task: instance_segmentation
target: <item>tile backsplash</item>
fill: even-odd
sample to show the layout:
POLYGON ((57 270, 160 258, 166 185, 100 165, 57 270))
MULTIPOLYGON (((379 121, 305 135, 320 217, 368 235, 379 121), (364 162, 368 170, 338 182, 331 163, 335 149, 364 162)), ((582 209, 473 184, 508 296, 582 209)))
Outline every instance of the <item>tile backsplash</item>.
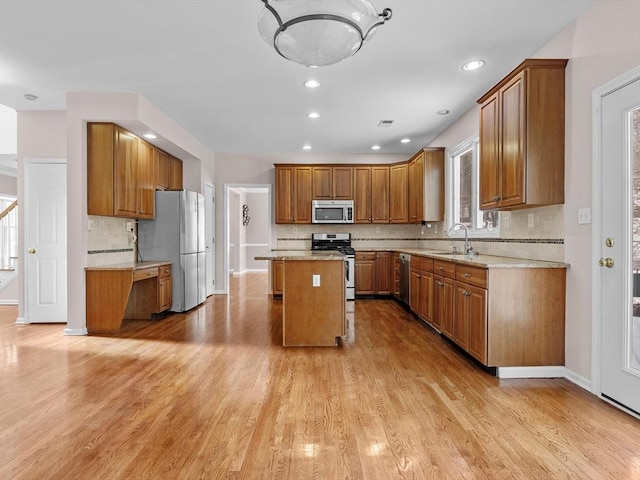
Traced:
POLYGON ((126 230, 126 223, 133 220, 122 219, 114 217, 94 216, 88 216, 88 236, 87 240, 88 248, 88 266, 111 265, 126 262, 130 262, 135 260, 135 245, 133 241, 133 237, 126 230))
MULTIPOLYGON (((501 234, 499 238, 476 238, 470 237, 473 248, 480 253, 537 260, 564 261, 564 205, 557 205, 501 213, 501 234), (529 221, 529 215, 533 215, 531 228, 529 221)), ((444 222, 436 222, 423 227, 419 225, 393 225, 389 224, 369 225, 354 224, 348 225, 277 225, 277 249, 285 250, 310 249, 312 232, 322 232, 351 233, 353 247, 360 250, 368 248, 422 248, 447 251, 454 245, 463 250, 463 238, 448 238, 444 222)))

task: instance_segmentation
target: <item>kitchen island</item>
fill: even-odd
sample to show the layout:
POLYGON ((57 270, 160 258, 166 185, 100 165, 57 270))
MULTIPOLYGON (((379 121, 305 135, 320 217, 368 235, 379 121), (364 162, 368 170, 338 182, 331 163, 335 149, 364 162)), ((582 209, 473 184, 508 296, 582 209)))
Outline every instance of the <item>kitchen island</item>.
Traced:
POLYGON ((334 251, 317 252, 305 251, 273 251, 264 256, 256 257, 256 260, 283 261, 283 346, 337 346, 339 337, 346 336, 345 260, 344 254, 334 251))

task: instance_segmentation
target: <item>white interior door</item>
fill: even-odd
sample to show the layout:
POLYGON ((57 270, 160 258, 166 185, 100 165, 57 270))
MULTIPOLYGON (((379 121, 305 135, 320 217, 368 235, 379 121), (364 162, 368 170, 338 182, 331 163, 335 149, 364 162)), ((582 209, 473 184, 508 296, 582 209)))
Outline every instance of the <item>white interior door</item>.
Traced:
POLYGON ((206 296, 212 295, 215 290, 215 187, 211 185, 205 184, 205 210, 206 214, 205 227, 205 251, 206 273, 206 296))
POLYGON ((26 170, 25 181, 25 244, 24 249, 26 270, 25 279, 26 284, 25 297, 26 302, 25 319, 30 323, 67 323, 67 242, 66 209, 66 163, 43 163, 35 161, 28 161, 25 166, 26 170))
POLYGON ((640 80, 637 76, 602 96, 600 101, 601 135, 600 169, 601 183, 601 225, 599 242, 595 249, 599 254, 600 276, 601 346, 601 395, 639 414, 640 412, 640 292, 634 292, 634 272, 640 270, 640 80))

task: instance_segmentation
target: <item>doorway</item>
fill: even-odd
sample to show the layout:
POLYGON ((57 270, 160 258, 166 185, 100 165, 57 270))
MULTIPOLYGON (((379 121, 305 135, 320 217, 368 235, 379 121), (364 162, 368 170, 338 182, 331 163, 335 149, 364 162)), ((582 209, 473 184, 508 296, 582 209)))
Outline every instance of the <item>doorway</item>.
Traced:
POLYGON ((206 279, 206 295, 207 297, 213 294, 215 290, 215 186, 206 183, 204 187, 206 220, 205 221, 205 249, 206 279))
POLYGON ((20 252, 24 255, 25 273, 25 301, 24 316, 21 323, 67 323, 67 236, 66 177, 66 160, 25 160, 25 204, 24 217, 25 223, 24 232, 25 244, 20 252))
POLYGON ((225 195, 224 222, 225 234, 224 255, 225 289, 228 293, 229 275, 240 276, 249 272, 268 271, 267 262, 254 260, 255 256, 260 256, 269 252, 271 245, 271 185, 231 184, 224 185, 225 195))
POLYGON ((607 84, 594 92, 595 123, 594 127, 594 204, 597 220, 594 225, 594 253, 597 264, 594 277, 594 297, 596 303, 594 325, 594 386, 599 396, 633 414, 640 415, 640 279, 640 237, 640 69, 636 69, 628 74, 607 84))

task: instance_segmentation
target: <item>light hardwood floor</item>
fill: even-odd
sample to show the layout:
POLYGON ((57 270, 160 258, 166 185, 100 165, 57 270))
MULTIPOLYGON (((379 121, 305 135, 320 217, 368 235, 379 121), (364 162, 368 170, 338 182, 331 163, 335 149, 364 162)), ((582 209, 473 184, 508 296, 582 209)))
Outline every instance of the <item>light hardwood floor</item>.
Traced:
POLYGON ((232 280, 232 295, 211 297, 201 308, 155 321, 126 321, 119 335, 64 337, 62 325, 15 326, 16 308, 0 306, 0 479, 296 479, 640 479, 640 422, 565 380, 502 380, 494 378, 391 300, 357 300, 355 343, 337 348, 281 348, 281 302, 269 299, 265 274, 250 274, 232 280))

